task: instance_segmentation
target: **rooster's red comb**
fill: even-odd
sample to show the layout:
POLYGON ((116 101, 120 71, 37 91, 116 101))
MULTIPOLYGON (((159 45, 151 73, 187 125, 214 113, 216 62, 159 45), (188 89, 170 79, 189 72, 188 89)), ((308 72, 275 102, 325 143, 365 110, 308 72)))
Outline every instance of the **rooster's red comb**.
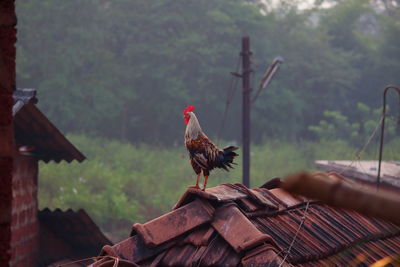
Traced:
POLYGON ((184 114, 185 116, 187 112, 192 112, 194 110, 194 106, 192 105, 188 106, 184 109, 183 115, 184 114))

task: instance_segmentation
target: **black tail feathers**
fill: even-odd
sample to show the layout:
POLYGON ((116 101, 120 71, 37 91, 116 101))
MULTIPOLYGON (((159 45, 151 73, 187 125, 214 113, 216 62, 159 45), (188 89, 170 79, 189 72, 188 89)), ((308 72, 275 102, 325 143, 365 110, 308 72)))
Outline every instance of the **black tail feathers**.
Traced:
POLYGON ((225 169, 227 171, 228 171, 228 167, 233 169, 232 164, 237 165, 233 161, 236 156, 238 156, 238 154, 233 152, 239 148, 234 146, 230 146, 228 147, 227 147, 222 150, 219 159, 220 157, 219 163, 220 163, 218 167, 225 169))

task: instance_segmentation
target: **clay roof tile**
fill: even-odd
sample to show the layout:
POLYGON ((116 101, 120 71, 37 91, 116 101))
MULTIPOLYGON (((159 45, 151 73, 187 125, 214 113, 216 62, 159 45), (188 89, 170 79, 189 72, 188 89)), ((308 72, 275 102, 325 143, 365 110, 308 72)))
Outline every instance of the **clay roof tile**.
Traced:
POLYGON ((235 185, 227 184, 223 184, 215 187, 208 188, 204 191, 198 190, 194 188, 189 188, 178 201, 172 209, 176 209, 182 206, 191 201, 195 198, 202 198, 214 201, 220 202, 224 202, 231 201, 248 197, 246 193, 239 187, 235 185))
POLYGON ((400 250, 400 226, 363 216, 355 212, 332 208, 321 203, 292 195, 278 187, 269 185, 264 188, 249 189, 239 184, 224 184, 219 186, 202 191, 191 188, 186 191, 171 212, 144 224, 134 224, 132 237, 112 247, 105 247, 102 254, 115 256, 134 262, 142 266, 264 266, 277 266, 286 258, 282 266, 298 265, 315 266, 345 265, 357 259, 354 253, 362 253, 366 257, 364 263, 372 263, 376 258, 388 256, 400 250))
POLYGON ((223 206, 216 210, 215 218, 211 224, 214 228, 238 253, 244 250, 246 250, 267 241, 273 242, 272 238, 268 235, 263 233, 255 227, 249 219, 238 209, 237 205, 233 204, 229 204, 224 206, 223 206))
POLYGON ((133 225, 132 235, 136 232, 138 233, 148 247, 154 247, 179 236, 184 233, 194 228, 210 221, 213 217, 214 209, 207 201, 201 199, 197 199, 189 203, 164 215, 144 224, 137 223, 133 225))

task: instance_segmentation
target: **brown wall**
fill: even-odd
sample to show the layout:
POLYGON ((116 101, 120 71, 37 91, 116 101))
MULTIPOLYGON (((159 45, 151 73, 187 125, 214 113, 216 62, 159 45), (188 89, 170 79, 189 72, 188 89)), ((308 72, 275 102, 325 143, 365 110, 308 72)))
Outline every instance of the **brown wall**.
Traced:
POLYGON ((10 254, 11 223, 12 181, 13 158, 14 148, 14 136, 12 122, 12 115, 11 110, 13 103, 12 94, 15 89, 15 63, 16 21, 14 0, 0 0, 0 266, 9 266, 10 254))
POLYGON ((37 212, 38 208, 37 193, 38 169, 38 162, 33 156, 24 156, 20 155, 14 158, 14 165, 12 186, 13 190, 11 236, 11 249, 12 253, 10 265, 24 267, 35 266, 38 250, 38 223, 37 212))

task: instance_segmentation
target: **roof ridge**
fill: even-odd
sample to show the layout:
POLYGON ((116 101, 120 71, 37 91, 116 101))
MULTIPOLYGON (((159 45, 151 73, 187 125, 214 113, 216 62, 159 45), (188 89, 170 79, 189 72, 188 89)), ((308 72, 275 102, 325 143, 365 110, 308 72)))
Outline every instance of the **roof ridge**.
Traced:
POLYGON ((24 89, 17 88, 13 93, 14 104, 12 110, 13 116, 25 105, 29 103, 37 104, 38 100, 36 97, 36 89, 30 88, 22 88, 24 89))
POLYGON ((178 208, 192 201, 193 198, 197 197, 213 201, 221 202, 225 202, 239 199, 248 197, 248 195, 240 188, 232 184, 222 184, 214 187, 208 188, 204 191, 189 187, 174 206, 173 210, 178 208))

